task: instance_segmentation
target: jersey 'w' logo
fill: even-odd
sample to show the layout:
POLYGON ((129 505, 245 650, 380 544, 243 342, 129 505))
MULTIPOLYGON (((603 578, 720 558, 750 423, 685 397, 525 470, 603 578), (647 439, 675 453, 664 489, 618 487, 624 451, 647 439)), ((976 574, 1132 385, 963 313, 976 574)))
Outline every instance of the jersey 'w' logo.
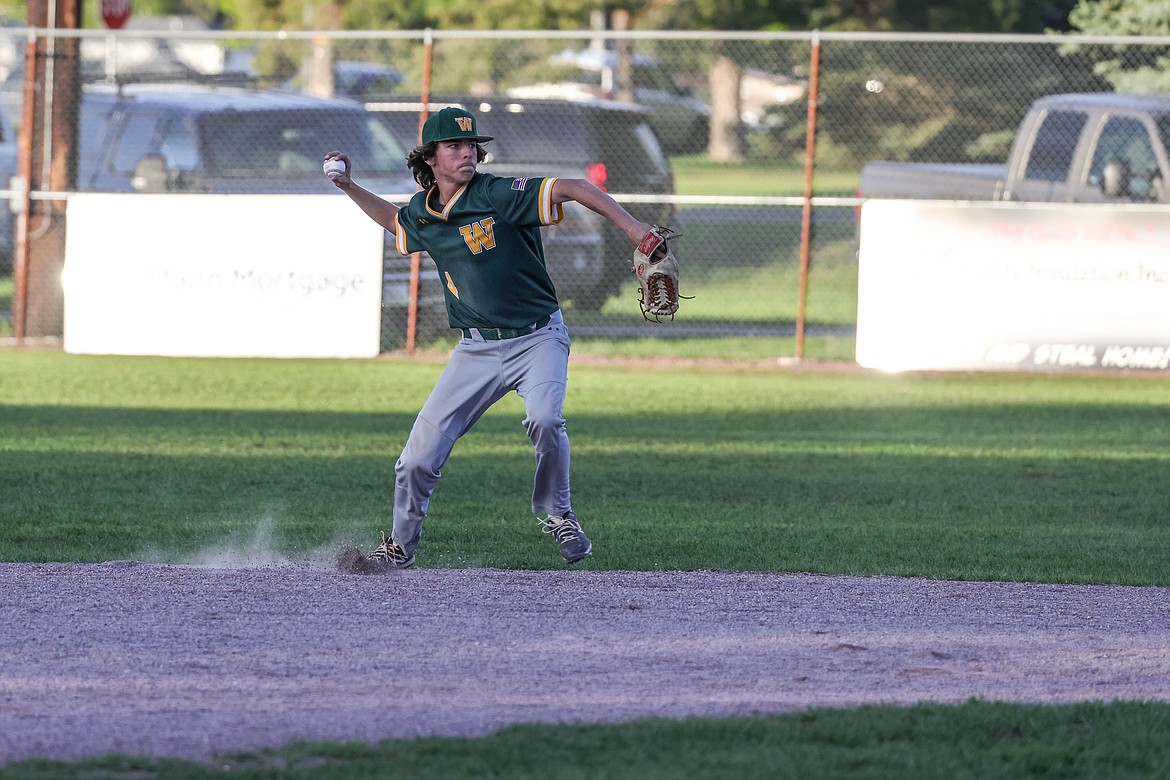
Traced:
POLYGON ((473 254, 479 254, 485 250, 493 249, 496 244, 493 230, 494 218, 490 217, 474 223, 460 227, 459 230, 466 244, 473 254))

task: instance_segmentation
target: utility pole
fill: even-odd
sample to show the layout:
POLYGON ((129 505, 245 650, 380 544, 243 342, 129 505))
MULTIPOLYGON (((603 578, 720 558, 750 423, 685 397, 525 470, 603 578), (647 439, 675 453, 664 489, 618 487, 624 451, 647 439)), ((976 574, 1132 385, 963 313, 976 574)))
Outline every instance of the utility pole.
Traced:
MULTIPOLYGON (((26 43, 25 103, 21 122, 19 170, 28 192, 65 192, 75 189, 81 81, 80 39, 38 34, 26 43)), ((64 294, 62 284, 65 248, 65 199, 35 200, 25 196, 17 222, 15 273, 14 329, 16 336, 50 337, 63 335, 64 294)), ((43 31, 80 29, 82 21, 81 0, 27 0, 27 26, 43 31)))
MULTIPOLYGON (((617 59, 614 77, 614 83, 615 97, 619 100, 632 103, 636 101, 633 86, 633 41, 624 38, 617 41, 617 59)), ((628 9, 620 8, 614 9, 611 16, 614 31, 625 32, 630 29, 632 16, 628 9)))
MULTIPOLYGON (((305 90, 308 94, 324 97, 333 97, 336 90, 334 68, 334 40, 326 35, 313 37, 310 44, 310 56, 306 59, 305 90)), ((306 4, 304 11, 304 23, 309 30, 318 31, 338 30, 338 19, 341 11, 333 0, 319 0, 306 4)))

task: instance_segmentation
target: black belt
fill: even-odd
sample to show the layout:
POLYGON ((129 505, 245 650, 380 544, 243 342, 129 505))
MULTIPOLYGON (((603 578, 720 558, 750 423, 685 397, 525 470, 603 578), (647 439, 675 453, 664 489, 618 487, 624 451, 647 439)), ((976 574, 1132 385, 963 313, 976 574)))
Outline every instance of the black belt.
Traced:
POLYGON ((461 328, 463 338, 473 338, 473 331, 477 332, 485 340, 506 340, 528 335, 547 326, 551 320, 551 315, 547 315, 533 324, 524 328, 515 329, 507 328, 461 328))

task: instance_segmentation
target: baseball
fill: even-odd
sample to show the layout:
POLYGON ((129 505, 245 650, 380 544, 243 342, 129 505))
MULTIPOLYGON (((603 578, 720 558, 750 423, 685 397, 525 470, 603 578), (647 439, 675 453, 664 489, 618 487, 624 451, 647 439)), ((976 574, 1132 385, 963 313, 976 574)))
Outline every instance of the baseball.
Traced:
POLYGON ((346 169, 346 165, 344 161, 339 159, 331 159, 325 161, 323 165, 324 173, 331 178, 335 178, 345 173, 346 169))

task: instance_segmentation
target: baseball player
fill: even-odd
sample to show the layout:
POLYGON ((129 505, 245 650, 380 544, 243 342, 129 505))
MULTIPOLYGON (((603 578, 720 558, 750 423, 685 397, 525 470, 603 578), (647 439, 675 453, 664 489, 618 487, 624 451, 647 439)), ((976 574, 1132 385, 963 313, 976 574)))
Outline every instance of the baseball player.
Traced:
POLYGON ((375 570, 412 567, 431 497, 456 441, 497 401, 513 390, 524 400, 526 430, 536 452, 532 509, 544 531, 554 536, 564 561, 573 564, 592 554, 592 545, 573 511, 570 496, 570 448, 563 415, 570 341, 554 287, 546 269, 540 227, 560 223, 565 202, 574 201, 612 221, 636 245, 652 226, 638 220, 606 193, 582 178, 502 178, 476 170, 485 157, 483 145, 493 139, 479 132, 475 114, 453 106, 431 115, 423 125, 421 143, 406 159, 421 191, 400 208, 355 183, 347 155, 333 150, 324 156, 327 174, 370 218, 393 234, 399 253, 427 252, 435 263, 444 286, 449 325, 463 333, 449 361, 417 417, 396 466, 392 532, 365 560, 375 570))

